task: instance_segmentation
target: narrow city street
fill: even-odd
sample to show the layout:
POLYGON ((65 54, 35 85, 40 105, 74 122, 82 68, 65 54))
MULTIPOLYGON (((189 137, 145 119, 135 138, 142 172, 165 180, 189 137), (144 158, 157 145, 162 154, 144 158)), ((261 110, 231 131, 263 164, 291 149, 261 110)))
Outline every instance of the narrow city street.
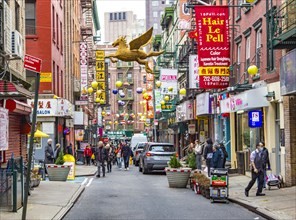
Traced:
POLYGON ((263 219, 260 216, 247 210, 242 207, 232 203, 227 204, 223 203, 217 203, 211 204, 210 201, 199 195, 194 194, 190 189, 174 189, 168 187, 166 175, 159 173, 144 175, 138 171, 138 167, 132 166, 129 171, 119 171, 116 166, 112 173, 107 173, 105 178, 88 177, 88 184, 83 193, 72 208, 63 219, 263 219))

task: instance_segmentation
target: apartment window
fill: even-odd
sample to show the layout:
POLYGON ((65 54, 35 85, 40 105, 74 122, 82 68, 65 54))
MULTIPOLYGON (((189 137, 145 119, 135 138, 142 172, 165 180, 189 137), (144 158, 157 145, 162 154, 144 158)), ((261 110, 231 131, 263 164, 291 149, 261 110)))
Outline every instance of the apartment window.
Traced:
MULTIPOLYGON (((237 12, 236 21, 240 20, 241 18, 241 7, 237 7, 237 12)), ((243 2, 243 0, 237 0, 237 5, 241 5, 243 2)))
POLYGON ((153 17, 156 18, 158 17, 158 12, 156 11, 153 12, 153 17))
POLYGON ((133 109, 133 104, 129 102, 127 105, 127 109, 128 111, 132 111, 133 109))
POLYGON ((60 70, 58 65, 56 66, 57 68, 56 76, 57 80, 55 87, 55 92, 56 90, 55 94, 59 95, 60 89, 60 81, 61 83, 60 78, 60 70))
POLYGON ((128 98, 132 98, 133 96, 133 90, 132 89, 128 89, 127 92, 127 96, 128 98))
POLYGON ((25 4, 25 21, 26 35, 35 35, 36 33, 36 0, 27 0, 25 4))
POLYGON ((56 14, 56 36, 57 48, 59 48, 59 23, 58 14, 56 14))
POLYGON ((156 23, 153 24, 153 29, 156 30, 158 29, 158 24, 156 23))
POLYGON ((53 38, 52 36, 54 43, 56 39, 56 23, 55 18, 56 14, 55 13, 55 9, 53 5, 52 7, 52 20, 53 30, 52 28, 53 32, 53 38))
POLYGON ((256 65, 258 68, 258 70, 260 70, 261 56, 261 49, 262 41, 261 43, 262 37, 262 33, 261 28, 257 30, 256 35, 256 53, 255 57, 256 61, 256 65))
POLYGON ((55 68, 56 70, 56 66, 55 61, 53 61, 52 72, 52 76, 53 80, 52 89, 53 93, 55 93, 55 86, 57 81, 56 76, 55 72, 56 74, 55 68))
POLYGON ((20 31, 20 8, 19 4, 15 1, 15 29, 18 31, 20 31))
POLYGON ((114 13, 114 20, 117 20, 117 13, 114 13))
POLYGON ((126 12, 123 12, 123 20, 127 19, 126 18, 126 12))
POLYGON ((241 58, 240 60, 241 56, 241 43, 237 44, 237 76, 239 80, 241 76, 241 58))
POLYGON ((143 84, 146 84, 147 82, 147 78, 145 74, 143 77, 143 84))
POLYGON ((119 12, 118 15, 118 20, 121 20, 121 12, 119 12))
POLYGON ((159 5, 158 2, 159 1, 152 1, 152 6, 157 7, 159 5))
POLYGON ((123 73, 118 73, 118 79, 116 80, 123 80, 123 73))
POLYGON ((250 44, 250 36, 246 38, 246 61, 245 70, 247 70, 247 69, 250 65, 250 47, 251 49, 250 44))
POLYGON ((64 86, 63 75, 63 71, 61 71, 61 81, 60 79, 61 84, 60 82, 61 86, 60 97, 63 97, 64 91, 64 86))
POLYGON ((113 13, 110 13, 109 16, 110 21, 114 20, 113 19, 113 13))
POLYGON ((63 30, 62 26, 62 22, 60 22, 60 49, 61 47, 60 53, 63 54, 63 39, 62 30, 63 30))

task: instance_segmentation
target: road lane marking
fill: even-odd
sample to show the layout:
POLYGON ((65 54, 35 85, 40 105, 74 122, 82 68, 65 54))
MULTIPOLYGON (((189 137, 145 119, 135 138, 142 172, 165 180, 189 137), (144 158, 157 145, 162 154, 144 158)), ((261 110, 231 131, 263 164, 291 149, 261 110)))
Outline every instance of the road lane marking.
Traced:
POLYGON ((92 182, 94 178, 91 178, 86 186, 87 187, 89 187, 92 182))
POLYGON ((88 178, 85 178, 83 182, 82 181, 81 185, 85 185, 88 180, 88 178))

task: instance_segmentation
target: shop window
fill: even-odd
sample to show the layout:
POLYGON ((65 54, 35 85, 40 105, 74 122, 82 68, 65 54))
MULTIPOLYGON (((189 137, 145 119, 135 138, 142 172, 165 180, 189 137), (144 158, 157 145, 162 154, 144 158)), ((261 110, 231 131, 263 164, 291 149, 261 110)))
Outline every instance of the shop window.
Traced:
MULTIPOLYGON (((248 112, 245 112, 241 114, 237 114, 237 131, 236 136, 236 151, 248 151, 252 152, 256 147, 256 143, 257 143, 262 140, 264 140, 264 125, 261 126, 263 127, 254 128, 250 128, 249 125, 249 121, 248 112)), ((262 117, 264 118, 264 114, 262 117)))

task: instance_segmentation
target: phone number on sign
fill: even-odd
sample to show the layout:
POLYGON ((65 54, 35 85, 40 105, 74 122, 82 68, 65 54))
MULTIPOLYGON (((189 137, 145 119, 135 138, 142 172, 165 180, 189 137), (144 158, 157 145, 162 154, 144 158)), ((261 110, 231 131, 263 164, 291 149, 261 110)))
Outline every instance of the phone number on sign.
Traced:
POLYGON ((227 76, 203 76, 203 80, 206 82, 229 82, 229 77, 227 76))

